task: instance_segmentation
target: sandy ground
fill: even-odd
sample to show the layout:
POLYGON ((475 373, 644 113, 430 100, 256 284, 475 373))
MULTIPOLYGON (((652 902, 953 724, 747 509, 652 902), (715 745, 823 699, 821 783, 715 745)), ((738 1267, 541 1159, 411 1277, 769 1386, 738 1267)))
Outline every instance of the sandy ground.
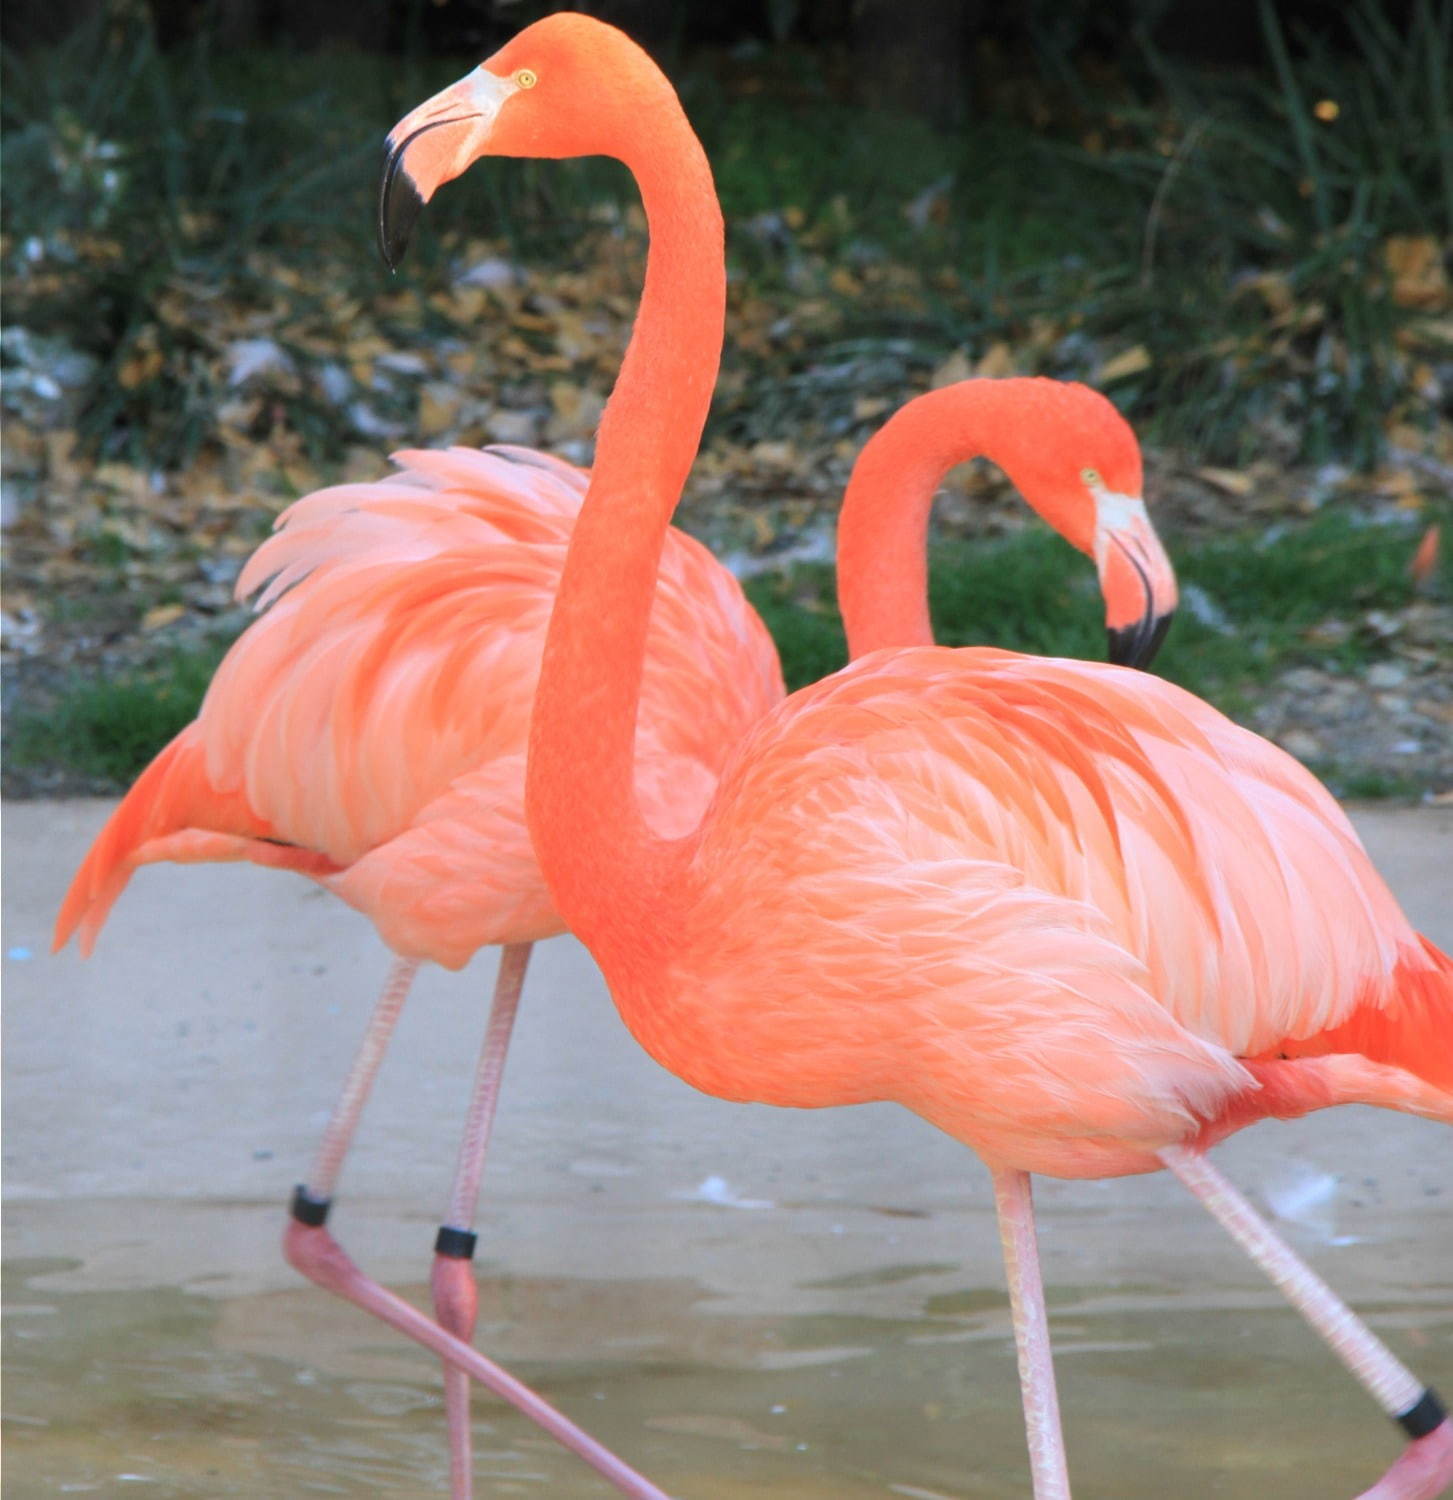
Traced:
MULTIPOLYGON (((306 1164, 387 965, 386 954, 360 917, 299 879, 242 866, 147 869, 132 882, 90 961, 46 954, 59 895, 110 804, 90 802, 12 804, 5 809, 5 1260, 27 1265, 31 1295, 180 1289, 221 1301, 217 1337, 229 1347, 318 1360, 329 1322, 308 1290, 273 1319, 259 1311, 269 1295, 298 1287, 277 1253, 283 1200, 306 1164)), ((555 1317, 498 1318, 510 1357, 547 1360, 606 1338, 628 1341, 634 1321, 705 1301, 747 1365, 767 1359, 758 1343, 772 1320, 844 1316, 913 1320, 937 1297, 1002 1300, 1002 1277, 986 1173, 965 1151, 895 1106, 801 1113, 729 1105, 696 1094, 654 1065, 626 1035, 584 950, 565 939, 540 946, 531 969, 486 1180, 479 1265, 490 1286, 553 1288, 555 1317), (598 1297, 567 1290, 615 1282, 627 1302, 596 1327, 598 1297)), ((1446 1129, 1387 1113, 1348 1108, 1288 1125, 1261 1125, 1220 1148, 1216 1157, 1350 1300, 1387 1308, 1384 1326, 1408 1328, 1445 1386, 1453 1384, 1453 1153, 1446 1129)), ((447 1181, 494 966, 486 953, 461 976, 426 971, 404 1019, 340 1191, 335 1228, 373 1272, 394 1283, 421 1283, 447 1181)), ((1206 1308, 1270 1306, 1261 1279, 1164 1173, 1154 1178, 1038 1186, 1047 1282, 1106 1308, 1126 1297, 1206 1308)), ((1414 921, 1443 945, 1453 945, 1453 809, 1356 813, 1365 841, 1414 921)))

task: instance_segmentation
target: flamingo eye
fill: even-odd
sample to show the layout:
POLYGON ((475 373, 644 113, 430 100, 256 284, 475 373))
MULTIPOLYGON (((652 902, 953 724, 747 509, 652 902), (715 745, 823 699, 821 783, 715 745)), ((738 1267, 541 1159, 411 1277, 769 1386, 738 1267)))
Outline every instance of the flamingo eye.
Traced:
POLYGON ((1100 473, 1094 467, 1085 467, 1080 472, 1081 481, 1089 488, 1094 489, 1102 487, 1103 483, 1100 473))
POLYGON ((513 80, 520 89, 529 89, 534 87, 538 81, 538 76, 533 70, 526 68, 520 68, 513 75, 513 80))

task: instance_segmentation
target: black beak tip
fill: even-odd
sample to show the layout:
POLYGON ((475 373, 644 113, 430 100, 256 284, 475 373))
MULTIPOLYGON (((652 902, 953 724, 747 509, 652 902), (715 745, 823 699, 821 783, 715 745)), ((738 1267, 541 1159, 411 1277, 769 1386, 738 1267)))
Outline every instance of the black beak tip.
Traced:
POLYGON ((423 199, 408 176, 399 166, 399 153, 393 153, 386 165, 380 189, 378 216, 378 239, 381 255, 390 271, 396 271, 406 251, 412 229, 424 205, 423 199))
POLYGON ((1159 616, 1148 614, 1126 629, 1111 628, 1107 632, 1108 647, 1107 654, 1111 664, 1148 669, 1164 640, 1174 617, 1174 611, 1159 616))

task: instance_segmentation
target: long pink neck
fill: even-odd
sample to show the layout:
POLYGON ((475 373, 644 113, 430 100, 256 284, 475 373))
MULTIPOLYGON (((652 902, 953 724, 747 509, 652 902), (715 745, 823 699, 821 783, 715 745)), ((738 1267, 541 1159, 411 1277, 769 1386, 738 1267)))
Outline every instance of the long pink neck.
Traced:
POLYGON ((1014 379, 966 381, 921 395, 898 411, 866 444, 852 472, 840 514, 836 547, 839 602, 853 659, 876 649, 933 645, 927 586, 927 533, 933 497, 947 471, 960 462, 985 456, 1013 475, 1016 457, 1030 437, 1024 418, 1044 382, 1014 379))
POLYGON ((634 788, 634 742, 649 620, 663 538, 698 446, 717 373, 724 328, 725 276, 722 222, 708 163, 670 89, 641 110, 634 139, 618 155, 637 177, 651 237, 643 293, 632 339, 599 431, 595 467, 569 549, 547 638, 532 723, 527 779, 527 816, 539 862, 558 910, 600 960, 603 948, 650 950, 652 914, 664 911, 688 850, 653 836, 642 819, 634 788))

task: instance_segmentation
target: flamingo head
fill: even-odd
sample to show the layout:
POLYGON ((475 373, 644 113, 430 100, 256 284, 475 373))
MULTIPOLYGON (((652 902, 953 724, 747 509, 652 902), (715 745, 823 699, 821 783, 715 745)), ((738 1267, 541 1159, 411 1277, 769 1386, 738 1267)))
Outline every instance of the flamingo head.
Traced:
POLYGON ((679 108, 669 84, 645 52, 615 27, 580 14, 561 11, 533 23, 459 81, 431 97, 399 121, 387 135, 378 211, 379 246, 391 270, 398 266, 417 215, 439 187, 461 175, 481 156, 562 157, 620 154, 622 142, 642 139, 641 125, 654 109, 679 108))
POLYGON ((1142 460, 1138 441, 1126 420, 1105 396, 1079 383, 1036 381, 1021 384, 1036 387, 1038 399, 1027 400, 1018 392, 1015 411, 1005 419, 1019 418, 1024 439, 1005 467, 1028 502, 1075 547, 1094 559, 1105 604, 1109 659, 1116 664, 1147 668, 1168 631, 1178 599, 1175 573, 1148 515, 1142 495, 1142 460))

